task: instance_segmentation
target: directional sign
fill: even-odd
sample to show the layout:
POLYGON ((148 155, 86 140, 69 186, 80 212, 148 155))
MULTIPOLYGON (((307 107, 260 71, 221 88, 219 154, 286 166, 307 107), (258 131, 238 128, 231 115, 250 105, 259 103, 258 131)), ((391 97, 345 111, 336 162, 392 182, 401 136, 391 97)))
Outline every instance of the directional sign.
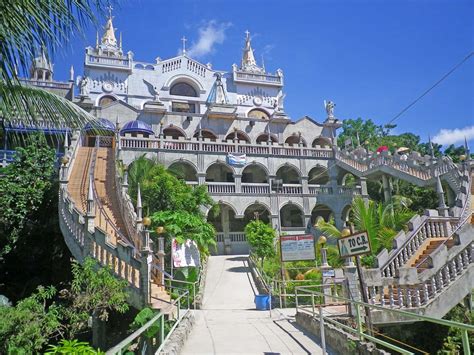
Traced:
POLYGON ((371 251, 371 247, 367 232, 361 232, 342 238, 338 239, 338 245, 340 256, 344 258, 358 255, 369 254, 371 251))

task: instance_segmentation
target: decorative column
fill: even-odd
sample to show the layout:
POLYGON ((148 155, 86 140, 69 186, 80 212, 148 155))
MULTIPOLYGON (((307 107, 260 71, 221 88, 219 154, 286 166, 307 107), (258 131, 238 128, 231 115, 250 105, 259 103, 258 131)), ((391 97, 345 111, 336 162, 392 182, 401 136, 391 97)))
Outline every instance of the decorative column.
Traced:
POLYGON ((124 193, 128 193, 128 166, 124 165, 124 170, 122 182, 122 190, 124 193))
POLYGON ((365 177, 359 177, 358 182, 359 187, 360 185, 361 191, 361 196, 364 201, 367 202, 369 198, 368 190, 367 185, 367 178, 365 177))
POLYGON ((144 222, 142 218, 142 203, 141 194, 140 185, 138 182, 137 193, 137 220, 136 218, 137 229, 140 230, 143 222, 144 222))
POLYGON ((151 286, 150 282, 151 278, 152 251, 150 247, 149 226, 151 225, 151 221, 149 217, 145 217, 143 220, 144 229, 142 231, 142 242, 141 253, 140 276, 140 291, 143 305, 148 306, 151 302, 151 286))
POLYGON ((242 189, 241 188, 241 181, 242 175, 240 174, 234 174, 233 177, 234 177, 235 191, 237 193, 241 193, 242 189))
POLYGON ((95 204, 93 190, 93 179, 91 174, 89 180, 89 184, 87 202, 87 209, 85 218, 85 222, 86 230, 84 234, 85 235, 84 240, 83 256, 84 258, 88 256, 92 255, 93 238, 95 231, 95 204))
POLYGON ((448 215, 448 209, 445 203, 445 197, 444 192, 441 181, 439 175, 437 175, 436 178, 436 189, 438 196, 439 201, 438 206, 439 215, 442 216, 447 217, 448 215))
POLYGON ((301 178, 302 190, 303 194, 309 194, 308 181, 309 177, 307 176, 302 176, 301 178))
POLYGON ((330 283, 331 281, 331 277, 329 277, 325 276, 325 271, 332 269, 330 268, 332 267, 328 264, 327 257, 327 249, 325 245, 327 241, 326 237, 323 235, 321 235, 318 240, 318 244, 320 245, 321 259, 321 267, 320 267, 323 275, 322 278, 324 298, 324 303, 327 303, 326 304, 331 302, 331 287, 330 283))
POLYGON ((203 173, 197 173, 198 183, 200 185, 205 185, 206 179, 205 181, 206 177, 206 173, 205 172, 203 173))
POLYGON ((387 175, 383 173, 382 178, 383 187, 384 195, 384 201, 387 202, 391 202, 392 197, 391 193, 391 189, 389 180, 387 175))

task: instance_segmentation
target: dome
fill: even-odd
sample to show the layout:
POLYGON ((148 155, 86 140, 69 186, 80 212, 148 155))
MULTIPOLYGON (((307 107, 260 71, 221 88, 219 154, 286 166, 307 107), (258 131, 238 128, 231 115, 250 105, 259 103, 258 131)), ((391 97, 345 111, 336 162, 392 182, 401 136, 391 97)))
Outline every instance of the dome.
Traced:
POLYGON ((88 123, 84 126, 84 131, 96 130, 115 131, 115 124, 110 121, 104 118, 100 118, 97 120, 95 120, 88 123))
POLYGON ((139 120, 134 120, 136 121, 130 121, 126 123, 120 131, 122 135, 126 133, 138 133, 145 134, 154 135, 154 131, 153 131, 151 126, 144 122, 139 120))

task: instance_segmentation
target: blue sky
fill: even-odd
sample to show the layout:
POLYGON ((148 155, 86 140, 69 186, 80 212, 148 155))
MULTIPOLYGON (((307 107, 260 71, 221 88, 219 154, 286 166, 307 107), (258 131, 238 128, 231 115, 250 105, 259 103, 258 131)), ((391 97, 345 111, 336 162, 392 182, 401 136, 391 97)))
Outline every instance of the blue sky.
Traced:
MULTIPOLYGON (((285 109, 293 119, 308 115, 318 120, 324 120, 323 99, 336 101, 336 117, 341 118, 370 118, 380 125, 386 123, 474 49, 474 1, 449 0, 385 1, 380 0, 284 1, 231 1, 133 0, 123 1, 114 10, 114 25, 123 35, 124 49, 133 51, 137 60, 154 62, 155 57, 168 58, 177 54, 184 34, 188 39, 187 45, 194 58, 204 63, 211 62, 216 69, 230 70, 232 64, 240 62, 245 30, 250 30, 257 60, 260 64, 263 56, 267 70, 283 69, 285 77, 285 109)), ((474 55, 453 74, 396 121, 398 134, 410 130, 426 141, 429 134, 441 143, 460 144, 466 134, 474 151, 474 55)), ((69 67, 73 63, 77 76, 83 72, 84 46, 95 44, 95 28, 86 30, 86 39, 77 37, 55 59, 55 79, 68 79, 69 67)))

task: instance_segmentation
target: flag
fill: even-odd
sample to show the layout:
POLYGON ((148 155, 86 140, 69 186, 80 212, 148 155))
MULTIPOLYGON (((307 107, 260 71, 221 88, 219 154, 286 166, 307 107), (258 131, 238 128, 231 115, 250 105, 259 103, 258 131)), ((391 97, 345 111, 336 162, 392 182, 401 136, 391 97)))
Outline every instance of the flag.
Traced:
POLYGON ((227 156, 227 162, 229 165, 236 166, 242 166, 246 164, 246 154, 235 154, 229 153, 227 156))

